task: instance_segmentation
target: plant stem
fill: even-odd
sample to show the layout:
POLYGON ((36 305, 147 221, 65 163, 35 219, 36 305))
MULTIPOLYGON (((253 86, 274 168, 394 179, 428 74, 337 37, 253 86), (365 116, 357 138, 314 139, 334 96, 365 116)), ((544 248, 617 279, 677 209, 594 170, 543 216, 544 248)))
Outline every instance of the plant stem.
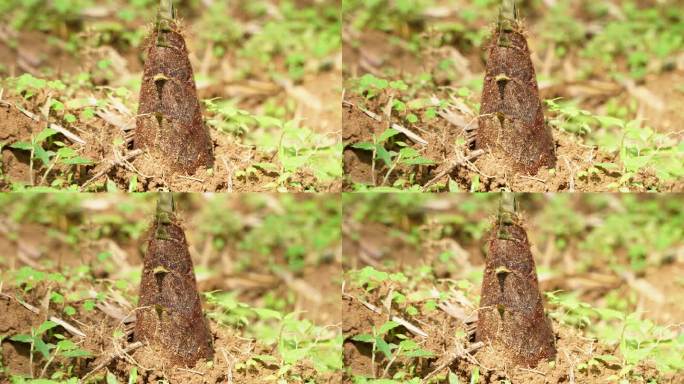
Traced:
POLYGON ((388 179, 390 175, 396 167, 401 159, 401 154, 399 154, 396 160, 392 165, 385 176, 381 185, 382 186, 384 186, 388 180, 388 179))
POLYGON ((383 371, 381 378, 385 378, 391 367, 401 352, 401 345, 397 350, 388 364, 383 371))
POLYGON ((499 212, 499 217, 504 213, 516 213, 516 202, 515 195, 513 192, 503 191, 501 193, 499 212))
POLYGON ((376 185, 375 164, 375 160, 377 152, 377 144, 375 144, 375 138, 374 141, 374 146, 372 154, 371 167, 371 169, 372 183, 374 187, 378 185, 376 185))
POLYGON ((516 218, 516 202, 514 193, 510 192, 502 191, 500 201, 498 215, 497 213, 498 229, 497 238, 502 239, 511 239, 507 227, 515 222, 516 218))
POLYGON ((34 346, 34 338, 36 337, 32 328, 32 339, 30 347, 30 355, 29 359, 30 375, 31 379, 34 379, 33 360, 34 346))
POLYGON ((32 146, 30 156, 29 163, 30 168, 29 169, 30 185, 33 186, 34 186, 34 177, 33 173, 34 157, 35 150, 33 145, 35 145, 33 142, 33 137, 32 140, 32 146))
POLYGON ((515 0, 502 0, 500 8, 500 17, 507 18, 511 20, 517 20, 517 9, 515 0))
POLYGON ((59 155, 57 155, 44 174, 41 179, 39 186, 44 184, 43 183, 46 181, 47 177, 53 168, 56 164, 59 159, 59 155))
POLYGON ((41 371, 39 378, 43 378, 48 368, 54 359, 57 355, 59 351, 60 347, 58 345, 57 347, 53 354, 52 354, 47 362, 41 371))
POLYGON ((158 196, 157 207, 157 215, 164 213, 170 216, 175 212, 175 206, 172 192, 160 192, 158 196))
POLYGON ((173 20, 175 17, 175 12, 173 4, 173 0, 160 0, 158 12, 158 17, 161 21, 161 19, 173 20))

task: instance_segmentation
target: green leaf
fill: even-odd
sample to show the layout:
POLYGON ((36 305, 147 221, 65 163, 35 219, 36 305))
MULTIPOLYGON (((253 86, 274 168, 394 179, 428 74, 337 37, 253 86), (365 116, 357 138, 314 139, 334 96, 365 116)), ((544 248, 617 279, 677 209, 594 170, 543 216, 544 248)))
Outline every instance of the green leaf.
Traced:
POLYGON ((23 150, 28 150, 28 151, 32 150, 33 146, 32 144, 24 141, 20 141, 12 144, 9 146, 12 148, 23 150))
POLYGON ((375 146, 373 143, 369 142, 360 142, 352 145, 353 148, 355 148, 369 151, 373 151, 375 147, 375 146))
POLYGON ((37 335, 41 335, 47 331, 57 326, 58 324, 52 321, 48 320, 44 322, 38 327, 38 328, 36 332, 37 335))
POLYGON ((11 337, 10 336, 10 340, 15 341, 26 343, 31 343, 33 339, 30 335, 24 334, 19 334, 11 337))
POLYGON ((460 189, 458 185, 453 179, 449 178, 448 185, 449 192, 460 192, 460 189))
POLYGON ((594 163, 594 166, 602 168, 606 170, 611 170, 618 169, 618 165, 613 163, 604 162, 600 162, 598 163, 594 163))
POLYGON ((49 300, 55 303, 63 303, 64 301, 64 297, 60 294, 57 292, 52 292, 49 300))
POLYGON ((65 110, 64 109, 65 107, 63 103, 57 100, 54 100, 51 104, 50 106, 52 110, 59 111, 65 110))
POLYGON ((383 132, 378 138, 377 142, 380 144, 384 143, 386 141, 390 138, 400 133, 399 132, 399 131, 393 129, 393 128, 389 128, 383 132))
POLYGON ((391 359, 392 357, 391 346, 381 337, 377 337, 375 340, 377 350, 381 352, 385 355, 387 359, 391 359))
POLYGON ((264 320, 273 319, 278 319, 278 320, 282 319, 282 314, 279 312, 275 310, 264 308, 253 308, 254 312, 262 319, 264 320))
POLYGON ((257 162, 259 163, 254 163, 253 166, 261 169, 268 172, 275 172, 279 171, 278 167, 276 165, 272 163, 262 162, 257 162))
POLYGON ((50 159, 55 153, 51 151, 47 151, 42 148, 41 146, 37 145, 34 148, 34 157, 41 161, 44 165, 47 165, 50 161, 50 159))
POLYGON ((397 80, 395 81, 391 81, 389 84, 390 87, 397 90, 404 91, 408 90, 408 85, 404 82, 401 80, 397 80))
POLYGON ((376 157, 384 162, 387 166, 388 167, 390 167, 392 162, 392 154, 386 150, 383 146, 379 145, 376 148, 376 157))
POLYGON ((390 331, 391 330, 399 326, 399 324, 393 321, 388 321, 382 325, 378 331, 378 334, 383 335, 390 331))
POLYGON ((471 377, 470 384, 478 384, 479 382, 479 378, 480 374, 479 371, 479 367, 474 367, 473 370, 471 377))
POLYGON ((136 384, 137 382, 137 375, 138 377, 137 367, 133 366, 131 369, 129 376, 128 383, 129 384, 136 384))
MULTIPOLYGON (((67 158, 60 161, 64 164, 71 165, 90 165, 94 162, 86 158, 78 156, 75 157, 69 158, 67 158)), ((135 174, 134 177, 136 176, 135 174)))
POLYGON ((48 138, 58 133, 58 132, 50 128, 46 128, 38 134, 35 138, 34 142, 37 144, 40 144, 48 138))
POLYGON ((75 350, 71 350, 62 352, 61 353, 62 356, 71 358, 86 357, 92 356, 92 355, 89 351, 81 349, 73 349, 75 350))
POLYGON ((95 303, 91 300, 87 300, 83 303, 83 307, 86 311, 90 311, 94 310, 95 306, 95 303))
POLYGON ((260 355, 255 355, 251 356, 252 359, 260 361, 264 363, 277 363, 278 360, 273 356, 269 355, 258 354, 260 355))
POLYGON ((392 108, 397 111, 400 112, 402 112, 406 110, 406 104, 400 100, 396 99, 393 102, 392 108))
POLYGON ((431 352, 423 349, 417 349, 413 351, 409 351, 402 353, 402 354, 407 357, 415 357, 413 358, 419 357, 423 357, 428 358, 433 356, 435 355, 431 352))
POLYGON ((480 180, 479 175, 475 174, 477 175, 473 175, 472 178, 470 190, 471 194, 472 192, 476 192, 479 190, 480 184, 480 180))
POLYGON ((116 378, 112 373, 108 371, 106 377, 106 383, 109 384, 118 384, 118 380, 116 378))
POLYGON ((448 383, 451 384, 460 384, 458 377, 453 372, 449 371, 448 378, 448 383))
POLYGON ((54 345, 45 343, 40 337, 36 337, 34 340, 34 348, 42 354, 45 359, 49 358, 50 350, 50 349, 54 348, 54 345))
POLYGON ((372 335, 368 334, 361 334, 353 337, 352 336, 352 340, 367 343, 372 343, 374 342, 374 338, 372 335))

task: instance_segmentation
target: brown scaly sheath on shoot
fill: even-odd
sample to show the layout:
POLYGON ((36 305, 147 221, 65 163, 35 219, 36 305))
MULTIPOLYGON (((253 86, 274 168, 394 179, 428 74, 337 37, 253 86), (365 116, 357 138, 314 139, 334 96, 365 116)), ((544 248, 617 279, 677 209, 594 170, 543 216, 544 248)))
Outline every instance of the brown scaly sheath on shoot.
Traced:
POLYGON ((203 314, 192 263, 183 229, 175 216, 173 198, 170 193, 161 193, 159 197, 156 216, 148 243, 148 248, 145 256, 141 281, 139 306, 134 334, 135 340, 146 342, 174 365, 194 366, 198 359, 208 359, 213 356, 212 337, 203 314))
POLYGON ((511 192, 503 192, 498 215, 488 241, 488 252, 482 285, 480 306, 476 336, 477 340, 489 343, 502 359, 514 365, 530 367, 536 366, 540 360, 554 358, 556 354, 555 339, 550 322, 544 313, 543 302, 539 288, 535 264, 525 230, 515 208, 515 198, 511 192))
POLYGON ((199 101, 197 95, 194 77, 180 23, 175 18, 172 0, 161 0, 156 24, 145 45, 146 59, 140 93, 140 99, 134 141, 135 148, 148 150, 155 158, 160 160, 164 168, 170 172, 181 172, 192 174, 200 167, 211 167, 213 163, 213 145, 208 131, 204 125, 199 101))
POLYGON ((536 77, 525 35, 524 25, 517 19, 517 11, 514 0, 503 0, 500 14, 488 48, 488 59, 484 81, 481 108, 476 140, 476 148, 490 151, 504 162, 503 166, 514 172, 536 174, 541 167, 555 168, 556 159, 554 142, 551 131, 545 123, 536 77))

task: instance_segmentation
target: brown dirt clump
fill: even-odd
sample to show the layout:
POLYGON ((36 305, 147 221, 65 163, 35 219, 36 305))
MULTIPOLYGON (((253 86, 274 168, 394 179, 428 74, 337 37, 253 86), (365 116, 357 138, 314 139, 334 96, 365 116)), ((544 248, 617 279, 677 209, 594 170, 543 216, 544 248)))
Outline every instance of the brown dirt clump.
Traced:
POLYGON ((213 145, 208 131, 203 122, 200 104, 198 99, 194 77, 180 22, 160 16, 156 26, 147 41, 145 50, 147 54, 140 94, 140 100, 134 140, 135 147, 147 149, 166 168, 173 172, 184 172, 192 175, 199 167, 211 167, 213 163, 213 145))
MULTIPOLYGON (((5 143, 2 148, 0 163, 2 173, 6 174, 10 179, 30 183, 30 170, 29 168, 30 158, 29 154, 25 151, 10 148, 9 144, 19 141, 31 141, 31 135, 37 133, 40 129, 39 124, 8 104, 7 105, 0 103, 0 143, 5 143)), ((0 188, 4 185, 6 181, 0 181, 0 188)))
POLYGON ((536 174, 541 167, 554 168, 556 161, 553 138, 550 130, 544 121, 543 108, 541 103, 535 71, 531 60, 523 25, 517 21, 503 18, 499 23, 493 34, 488 50, 488 60, 484 81, 481 112, 476 140, 477 148, 488 150, 504 160, 502 165, 517 172, 532 174, 536 174))
POLYGON ((212 357, 213 353, 211 334, 203 315, 200 298, 184 231, 173 213, 173 203, 171 195, 165 194, 160 196, 156 219, 148 244, 147 252, 145 256, 140 288, 140 299, 134 339, 148 342, 150 346, 174 364, 193 366, 199 359, 212 357))
POLYGON ((515 365, 534 367, 542 359, 553 358, 556 354, 555 340, 551 325, 544 313, 543 301, 539 288, 535 265, 526 232, 519 218, 514 211, 503 208, 499 214, 498 222, 494 226, 488 242, 488 252, 483 280, 477 334, 477 339, 491 344, 492 348, 500 353, 501 358, 515 365))

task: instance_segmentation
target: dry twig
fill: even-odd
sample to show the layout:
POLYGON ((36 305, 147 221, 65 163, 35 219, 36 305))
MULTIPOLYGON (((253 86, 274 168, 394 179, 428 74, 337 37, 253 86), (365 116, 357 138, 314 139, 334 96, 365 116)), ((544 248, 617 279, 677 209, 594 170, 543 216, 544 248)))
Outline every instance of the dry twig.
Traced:
POLYGON ((467 355, 468 355, 484 346, 484 342, 476 342, 468 347, 467 349, 459 348, 460 350, 455 352, 453 356, 446 361, 437 368, 431 372, 425 377, 423 378, 422 382, 424 383, 428 382, 428 380, 448 366, 450 365, 456 360, 467 355))
POLYGON ((423 186, 423 191, 426 191, 429 187, 433 185, 443 177, 451 173, 455 169, 460 166, 465 164, 477 158, 486 152, 482 149, 478 149, 468 154, 468 156, 457 159, 453 164, 442 171, 436 176, 423 186))
POLYGON ((120 358, 133 351, 145 345, 143 342, 138 341, 133 343, 129 345, 120 352, 116 352, 111 354, 106 358, 92 370, 85 375, 81 380, 84 383, 85 379, 109 364, 115 359, 120 358))
POLYGON ((107 173, 116 166, 124 164, 126 162, 131 160, 145 152, 141 149, 136 149, 131 151, 127 154, 120 160, 115 160, 111 161, 108 165, 98 172, 90 179, 83 184, 80 189, 82 191, 89 185, 107 173))
MULTIPOLYGON (((425 338, 429 336, 426 332, 404 319, 394 315, 390 315, 390 320, 391 320, 403 326, 412 333, 417 336, 425 338)), ((343 295, 358 301, 368 309, 378 314, 383 314, 382 310, 374 305, 348 294, 343 293, 343 295)))

